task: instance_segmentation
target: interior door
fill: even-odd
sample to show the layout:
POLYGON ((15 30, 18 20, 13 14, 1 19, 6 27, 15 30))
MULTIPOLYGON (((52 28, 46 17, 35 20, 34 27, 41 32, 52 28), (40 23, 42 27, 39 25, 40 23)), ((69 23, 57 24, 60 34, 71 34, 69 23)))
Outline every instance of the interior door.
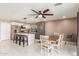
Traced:
POLYGON ((1 33, 1 40, 5 40, 10 39, 10 34, 11 28, 11 24, 6 22, 1 22, 1 29, 0 27, 1 31, 0 29, 1 33))

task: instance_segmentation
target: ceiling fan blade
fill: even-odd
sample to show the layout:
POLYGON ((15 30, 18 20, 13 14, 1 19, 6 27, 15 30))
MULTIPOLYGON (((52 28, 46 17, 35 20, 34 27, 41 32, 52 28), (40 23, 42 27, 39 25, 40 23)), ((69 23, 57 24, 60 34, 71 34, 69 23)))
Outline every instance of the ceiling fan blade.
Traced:
POLYGON ((45 13, 49 11, 49 9, 47 9, 42 12, 45 13))
POLYGON ((36 14, 27 14, 32 16, 34 15, 38 15, 36 14))
POLYGON ((43 15, 42 16, 43 18, 47 18, 43 15))
POLYGON ((32 9, 31 8, 32 11, 38 14, 40 14, 38 12, 32 9))
POLYGON ((38 18, 38 16, 34 17, 37 18, 38 18))
POLYGON ((44 15, 51 16, 55 14, 41 14, 44 15))

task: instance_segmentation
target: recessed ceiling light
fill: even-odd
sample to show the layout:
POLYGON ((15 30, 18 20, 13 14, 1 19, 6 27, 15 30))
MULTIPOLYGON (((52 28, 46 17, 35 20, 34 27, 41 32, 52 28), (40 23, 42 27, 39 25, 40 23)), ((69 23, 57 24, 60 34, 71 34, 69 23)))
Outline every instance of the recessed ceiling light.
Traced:
POLYGON ((46 19, 43 20, 46 21, 46 19))
POLYGON ((66 18, 66 16, 62 16, 62 18, 66 18))

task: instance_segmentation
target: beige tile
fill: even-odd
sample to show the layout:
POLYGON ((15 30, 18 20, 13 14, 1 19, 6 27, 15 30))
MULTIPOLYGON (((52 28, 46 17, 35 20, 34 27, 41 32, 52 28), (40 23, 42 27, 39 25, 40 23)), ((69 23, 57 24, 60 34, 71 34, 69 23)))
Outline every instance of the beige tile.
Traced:
POLYGON ((30 46, 25 45, 25 47, 21 46, 23 45, 19 46, 19 45, 14 43, 10 40, 8 40, 0 42, 0 55, 7 56, 76 56, 76 46, 70 45, 64 45, 63 49, 61 49, 59 53, 54 51, 53 51, 50 53, 49 54, 44 51, 41 53, 40 43, 35 43, 30 46))

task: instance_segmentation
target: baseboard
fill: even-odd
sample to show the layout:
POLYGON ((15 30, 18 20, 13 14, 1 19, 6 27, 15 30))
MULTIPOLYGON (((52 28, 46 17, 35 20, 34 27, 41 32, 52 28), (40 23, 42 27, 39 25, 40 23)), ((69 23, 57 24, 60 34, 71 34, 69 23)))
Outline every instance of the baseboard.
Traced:
POLYGON ((72 45, 76 45, 76 43, 74 42, 66 42, 66 44, 72 45))

